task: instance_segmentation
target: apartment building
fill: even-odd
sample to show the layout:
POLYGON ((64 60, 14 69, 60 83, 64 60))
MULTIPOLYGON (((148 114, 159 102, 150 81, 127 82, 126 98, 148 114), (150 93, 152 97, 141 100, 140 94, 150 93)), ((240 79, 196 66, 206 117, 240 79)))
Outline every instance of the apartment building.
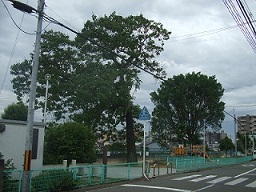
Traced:
POLYGON ((219 149, 220 140, 225 138, 227 136, 227 132, 226 134, 222 129, 221 132, 206 132, 205 139, 206 139, 206 143, 211 150, 218 151, 219 149))
POLYGON ((237 119, 237 128, 239 129, 237 129, 239 133, 244 134, 246 132, 252 134, 252 132, 255 136, 256 132, 256 115, 248 115, 248 114, 244 116, 238 116, 237 119))

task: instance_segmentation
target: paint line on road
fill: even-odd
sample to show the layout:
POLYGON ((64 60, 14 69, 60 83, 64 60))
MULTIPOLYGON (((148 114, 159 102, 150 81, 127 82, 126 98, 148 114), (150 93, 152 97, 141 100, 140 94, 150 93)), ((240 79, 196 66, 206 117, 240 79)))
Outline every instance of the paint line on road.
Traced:
POLYGON ((175 188, 161 187, 155 186, 141 185, 125 184, 120 186, 129 187, 145 188, 154 189, 165 190, 169 191, 184 192, 192 192, 191 190, 179 189, 175 188))
POLYGON ((256 181, 255 181, 251 183, 247 185, 245 186, 247 187, 256 188, 256 181))
POLYGON ((238 178, 238 179, 225 183, 225 185, 232 185, 232 186, 243 182, 249 179, 247 178, 238 178))
POLYGON ((230 177, 221 177, 207 182, 208 183, 215 184, 226 180, 232 178, 230 177))
POLYGON ((195 192, 204 191, 206 189, 210 188, 214 186, 214 184, 213 184, 206 186, 197 190, 192 191, 195 192))
POLYGON ((256 170, 256 168, 255 168, 251 170, 243 173, 235 176, 234 178, 236 178, 247 174, 256 170))
POLYGON ((207 176, 198 178, 190 180, 189 181, 193 182, 197 182, 209 179, 216 177, 218 175, 209 175, 207 176))
POLYGON ((190 179, 201 176, 202 175, 191 175, 189 176, 181 177, 173 179, 172 180, 180 181, 181 180, 190 179))

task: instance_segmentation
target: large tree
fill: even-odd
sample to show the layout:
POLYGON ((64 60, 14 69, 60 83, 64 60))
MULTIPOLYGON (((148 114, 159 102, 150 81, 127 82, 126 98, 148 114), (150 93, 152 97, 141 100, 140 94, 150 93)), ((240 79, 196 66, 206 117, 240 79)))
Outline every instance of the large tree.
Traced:
POLYGON ((198 144, 200 138, 200 134, 206 127, 214 129, 216 131, 221 128, 221 123, 224 118, 224 104, 221 100, 224 90, 221 85, 216 79, 215 76, 209 76, 204 75, 199 72, 197 73, 193 72, 185 75, 180 74, 163 82, 157 91, 151 93, 151 99, 155 106, 152 119, 152 130, 153 136, 160 144, 164 146, 172 142, 187 144, 198 144))
POLYGON ((111 95, 110 103, 112 112, 117 115, 115 112, 117 112, 120 119, 124 118, 126 123, 127 143, 127 162, 137 161, 136 154, 134 133, 133 124, 133 115, 132 102, 133 98, 131 94, 132 89, 138 89, 141 82, 138 75, 142 69, 164 78, 165 72, 161 66, 155 59, 163 50, 164 41, 168 39, 170 34, 168 30, 164 29, 162 24, 147 19, 141 15, 135 16, 122 17, 114 12, 109 16, 98 17, 94 14, 92 20, 85 23, 81 34, 76 39, 78 49, 79 48, 82 58, 100 58, 101 63, 105 63, 112 66, 116 69, 114 91, 111 95))
POLYGON ((18 103, 13 103, 7 106, 4 110, 4 111, 1 116, 3 118, 1 119, 18 120, 23 121, 27 121, 27 119, 28 107, 22 102, 16 102, 18 103))
MULTIPOLYGON (((109 16, 98 17, 93 15, 92 20, 85 23, 82 33, 78 35, 75 41, 71 41, 68 36, 58 32, 49 31, 43 34, 40 56, 40 66, 38 76, 38 90, 37 88, 38 107, 43 105, 42 101, 44 97, 45 81, 44 77, 48 73, 52 76, 50 81, 48 105, 48 111, 53 111, 57 120, 68 116, 78 122, 85 122, 90 125, 97 131, 99 127, 112 130, 119 124, 126 126, 127 140, 127 147, 128 161, 136 161, 135 141, 134 132, 134 109, 133 98, 131 91, 139 88, 141 81, 139 77, 140 70, 146 70, 160 77, 164 77, 165 73, 160 65, 155 59, 163 50, 164 41, 169 38, 170 32, 163 28, 162 24, 146 19, 142 15, 123 17, 114 13, 109 16)), ((29 78, 31 73, 32 55, 30 59, 12 66, 12 73, 15 77, 13 81, 15 91, 21 99, 29 90, 29 78)))

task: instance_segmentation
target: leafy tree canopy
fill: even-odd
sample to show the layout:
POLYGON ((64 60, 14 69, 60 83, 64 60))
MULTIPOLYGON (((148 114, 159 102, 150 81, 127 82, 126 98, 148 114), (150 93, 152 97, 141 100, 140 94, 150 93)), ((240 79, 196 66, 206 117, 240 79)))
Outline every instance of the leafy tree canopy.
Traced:
MULTIPOLYGON (((131 157, 135 156, 134 135, 133 124, 134 126, 133 116, 134 108, 132 90, 139 89, 141 81, 139 77, 140 70, 146 70, 161 77, 165 77, 165 73, 161 65, 155 58, 163 51, 164 42, 169 39, 170 32, 163 28, 163 24, 144 18, 142 15, 125 17, 118 15, 115 12, 108 16, 98 17, 94 14, 91 21, 86 21, 81 33, 74 40, 70 40, 68 36, 59 32, 47 31, 42 35, 42 39, 40 57, 40 65, 38 73, 37 106, 42 108, 45 95, 45 74, 51 74, 48 99, 47 111, 53 112, 57 120, 68 118, 78 122, 85 122, 93 128, 104 127, 108 129, 114 129, 117 124, 125 124, 127 132, 127 148, 133 150, 131 157)), ((11 67, 11 74, 15 76, 12 81, 15 92, 19 100, 26 95, 29 91, 31 69, 33 54, 31 54, 31 59, 16 64, 11 67)))
POLYGON ((221 100, 224 90, 213 75, 209 77, 200 73, 193 72, 185 75, 178 75, 163 82, 157 91, 151 93, 151 99, 155 106, 152 119, 152 130, 153 136, 158 142, 164 146, 173 142, 194 144, 198 144, 200 137, 200 132, 206 127, 210 127, 216 131, 221 128, 221 123, 224 118, 224 104, 221 100))
POLYGON ((238 132, 237 133, 237 150, 245 154, 247 150, 248 153, 248 149, 249 151, 252 147, 252 139, 249 134, 250 133, 242 134, 238 132))
POLYGON ((44 163, 49 164, 53 164, 60 163, 64 160, 67 160, 69 165, 73 158, 79 163, 93 163, 96 159, 96 152, 95 148, 96 138, 94 134, 90 128, 82 124, 74 123, 71 122, 60 125, 55 126, 47 129, 45 138, 44 155, 44 163))
POLYGON ((22 102, 16 102, 18 103, 13 103, 7 106, 4 110, 4 111, 1 116, 3 118, 1 119, 18 120, 23 121, 27 121, 28 107, 22 102))
POLYGON ((220 143, 219 148, 221 151, 225 151, 226 155, 227 153, 227 151, 232 150, 234 149, 234 145, 231 139, 227 137, 225 137, 225 138, 220 140, 220 143))

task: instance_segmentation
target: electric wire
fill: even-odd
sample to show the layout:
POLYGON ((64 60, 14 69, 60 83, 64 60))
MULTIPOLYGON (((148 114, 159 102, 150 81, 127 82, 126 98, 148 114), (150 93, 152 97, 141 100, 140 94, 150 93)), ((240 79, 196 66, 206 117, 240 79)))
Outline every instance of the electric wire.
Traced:
MULTIPOLYGON (((226 0, 223 0, 224 3, 230 12, 233 17, 236 21, 238 25, 246 37, 248 38, 249 36, 246 29, 248 28, 244 28, 244 24, 245 23, 241 22, 241 18, 237 12, 233 5, 229 6, 226 0), (235 14, 234 12, 235 10, 235 14)), ((53 18, 49 16, 44 13, 44 19, 49 22, 54 23, 69 30, 74 33, 80 36, 81 37, 83 37, 81 33, 65 25, 53 18)), ((153 73, 138 65, 134 63, 131 64, 143 71, 162 81, 166 81, 165 79, 153 73)), ((221 29, 214 31, 213 29, 212 33, 216 33, 220 31, 230 29, 236 27, 234 26, 230 26, 232 27, 222 28, 221 29)), ((256 48, 252 43, 250 39, 250 41, 247 39, 254 50, 256 48)), ((122 60, 121 56, 114 52, 110 50, 113 54, 121 58, 122 60)), ((106 49, 106 47, 102 47, 101 45, 97 44, 100 48, 106 49)), ((232 117, 234 117, 233 116, 224 110, 224 112, 232 117)), ((202 33, 201 36, 203 36, 206 34, 202 34, 206 32, 200 32, 202 33)), ((93 41, 90 39, 90 40, 86 39, 89 41, 93 41)), ((2 0, 1 0, 2 2, 4 1, 2 0)), ((96 42, 91 42, 94 43, 96 42)))
MULTIPOLYGON (((252 36, 250 32, 245 24, 247 23, 251 24, 251 22, 246 16, 246 22, 244 22, 241 16, 236 8, 237 7, 233 4, 232 0, 222 0, 224 4, 227 8, 233 18, 236 22, 246 39, 255 53, 256 53, 256 46, 255 35, 252 36)), ((240 3, 240 0, 239 2, 237 1, 240 9, 243 13, 244 17, 246 15, 243 11, 243 7, 240 3)))
POLYGON ((56 12, 46 4, 45 5, 46 9, 47 8, 51 11, 61 19, 70 26, 78 31, 78 29, 77 29, 70 23, 62 17, 56 12))
POLYGON ((179 36, 175 36, 170 38, 170 42, 173 42, 186 40, 195 38, 199 38, 205 36, 212 35, 217 33, 222 32, 226 30, 234 29, 235 28, 239 26, 235 25, 231 25, 233 26, 219 28, 217 29, 209 30, 201 32, 188 34, 179 36))
POLYGON ((15 21, 12 16, 9 10, 3 0, 0 1, 2 2, 10 17, 14 24, 19 30, 28 35, 34 35, 37 33, 33 33, 27 32, 20 27, 15 21))
POLYGON ((245 8, 248 13, 248 14, 253 22, 254 18, 254 17, 248 5, 245 0, 243 2, 245 3, 243 3, 245 8))
POLYGON ((244 130, 246 131, 246 127, 242 125, 240 121, 239 122, 238 117, 237 119, 235 115, 232 115, 226 111, 223 112, 225 113, 234 119, 234 121, 236 121, 243 129, 244 130))
MULTIPOLYGON (((4 74, 4 76, 0 89, 0 96, 2 93, 2 91, 7 78, 9 67, 10 69, 11 62, 14 55, 14 54, 17 44, 19 36, 21 29, 20 31, 20 27, 18 27, 19 29, 15 39, 13 47, 11 52, 10 57, 6 70, 4 74)), ((4 4, 4 5, 6 9, 10 16, 11 16, 9 11, 7 7, 3 1, 3 0, 0 1, 4 4)), ((20 25, 21 27, 24 19, 24 15, 26 14, 23 14, 21 20, 20 25)), ((28 2, 28 0, 27 0, 27 4, 28 2)))
POLYGON ((246 21, 247 24, 248 22, 248 25, 252 33, 252 35, 255 39, 256 36, 255 35, 256 32, 254 26, 253 26, 250 18, 246 10, 245 9, 245 8, 242 2, 240 1, 242 0, 237 0, 237 3, 246 21))

